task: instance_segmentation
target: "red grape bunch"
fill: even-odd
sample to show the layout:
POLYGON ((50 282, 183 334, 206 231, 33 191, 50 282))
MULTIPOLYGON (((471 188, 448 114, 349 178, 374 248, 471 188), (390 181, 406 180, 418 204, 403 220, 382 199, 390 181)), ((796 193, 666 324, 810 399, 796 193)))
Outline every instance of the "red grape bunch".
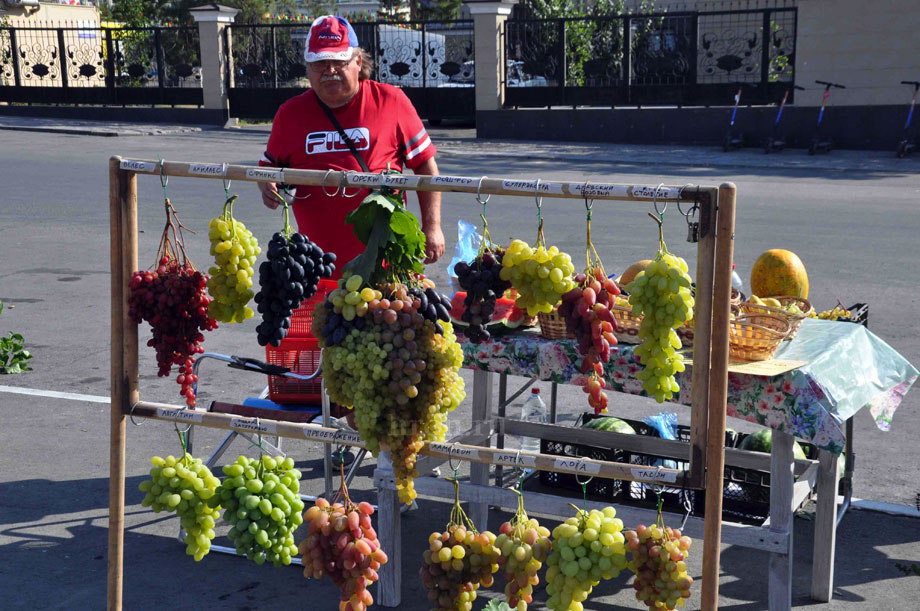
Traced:
POLYGON ((639 525, 636 529, 625 532, 627 550, 631 557, 627 566, 636 576, 633 586, 636 592, 636 598, 651 608, 673 610, 678 607, 683 607, 690 596, 690 589, 694 580, 688 575, 686 561, 692 541, 690 537, 683 536, 679 530, 657 524, 651 526, 639 525))
POLYGON ((484 328, 491 321, 497 299, 503 295, 505 291, 511 288, 511 281, 501 279, 503 250, 496 248, 482 251, 470 264, 462 261, 455 265, 454 271, 458 278, 460 286, 468 292, 464 304, 466 308, 460 317, 463 322, 469 323, 469 327, 464 332, 471 342, 478 344, 489 339, 491 334, 484 328))
POLYGON ((497 572, 500 552, 495 546, 496 536, 490 532, 477 533, 474 529, 452 522, 443 533, 433 532, 429 538, 429 548, 423 552, 423 563, 419 572, 434 611, 470 611, 477 596, 476 592, 480 586, 489 587, 494 583, 493 573, 497 572))
POLYGON ((577 287, 563 295, 563 302, 559 308, 559 314, 565 318, 567 330, 574 333, 579 353, 583 355, 581 371, 590 375, 582 389, 589 394, 589 403, 597 414, 606 412, 607 397, 604 391, 603 364, 609 361, 612 346, 618 343, 613 333, 615 328, 615 319, 610 309, 615 303, 616 296, 620 294, 620 290, 612 279, 607 278, 601 266, 596 266, 583 273, 577 274, 574 278, 577 287))
POLYGON ((304 519, 308 524, 308 534, 299 547, 303 557, 303 573, 306 578, 321 578, 327 575, 341 591, 339 611, 363 611, 373 605, 373 597, 367 588, 378 579, 377 569, 389 559, 381 548, 371 521, 374 509, 368 502, 362 502, 356 505, 348 498, 346 489, 343 501, 331 504, 321 497, 304 513, 304 519))
POLYGON ((151 270, 133 272, 129 286, 128 315, 137 325, 146 320, 150 325, 153 337, 146 343, 155 349, 158 367, 158 376, 167 377, 173 365, 179 366, 177 381, 181 385, 180 395, 185 397, 187 406, 196 407, 194 386, 198 376, 193 373, 194 355, 205 352, 201 344, 204 340, 203 332, 217 329, 217 321, 209 316, 208 310, 211 299, 207 293, 207 276, 196 269, 186 255, 181 232, 182 227, 170 202, 166 200, 167 222, 162 235, 157 257, 157 267, 151 270))

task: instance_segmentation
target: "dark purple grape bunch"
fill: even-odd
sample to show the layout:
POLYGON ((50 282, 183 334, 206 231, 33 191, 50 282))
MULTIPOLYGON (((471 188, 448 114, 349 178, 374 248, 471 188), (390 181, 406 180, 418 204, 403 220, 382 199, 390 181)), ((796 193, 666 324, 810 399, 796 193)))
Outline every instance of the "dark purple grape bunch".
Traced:
POLYGON ((497 299, 502 296, 507 289, 511 288, 511 282, 501 279, 500 274, 502 267, 503 250, 485 251, 470 263, 460 262, 456 264, 454 270, 460 285, 467 293, 464 303, 465 309, 460 318, 462 322, 469 323, 464 333, 471 342, 478 344, 490 339, 490 333, 485 327, 491 322, 497 299))

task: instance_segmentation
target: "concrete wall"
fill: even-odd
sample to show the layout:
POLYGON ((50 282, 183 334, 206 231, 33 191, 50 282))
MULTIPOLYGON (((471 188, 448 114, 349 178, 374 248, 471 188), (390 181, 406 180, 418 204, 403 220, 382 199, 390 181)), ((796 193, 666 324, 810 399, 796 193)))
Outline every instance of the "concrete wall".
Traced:
POLYGON ((831 99, 832 105, 879 105, 908 103, 912 92, 907 86, 899 84, 901 80, 920 80, 920 2, 916 0, 887 0, 872 2, 861 0, 798 0, 798 31, 796 51, 796 83, 808 89, 797 94, 796 105, 815 106, 821 103, 822 93, 815 79, 845 84, 846 90, 834 90, 831 99))
POLYGON ((55 3, 41 3, 36 11, 32 7, 18 8, 12 8, 0 3, 0 5, 7 13, 8 25, 12 27, 51 27, 59 25, 78 25, 85 25, 98 27, 100 22, 99 10, 94 6, 80 6, 62 5, 55 3))

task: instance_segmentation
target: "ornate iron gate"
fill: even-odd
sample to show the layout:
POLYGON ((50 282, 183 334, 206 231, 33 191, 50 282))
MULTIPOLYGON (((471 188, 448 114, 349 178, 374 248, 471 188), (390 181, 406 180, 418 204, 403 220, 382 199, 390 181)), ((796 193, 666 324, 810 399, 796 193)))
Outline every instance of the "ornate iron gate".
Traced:
MULTIPOLYGON (((360 43, 374 61, 373 79, 400 87, 411 100, 422 118, 436 121, 446 118, 471 119, 475 114, 473 75, 473 21, 429 22, 401 24, 375 22, 353 23, 360 43)), ((229 89, 230 116, 246 118, 271 118, 284 101, 303 92, 309 85, 303 54, 309 27, 299 24, 273 24, 269 25, 231 25, 226 30, 232 55, 229 62, 232 72, 229 89)))
POLYGON ((15 103, 96 104, 117 105, 203 105, 198 27, 104 28, 79 26, 69 27, 0 28, 0 101, 15 103))
POLYGON ((512 107, 652 105, 728 105, 740 86, 745 90, 742 101, 757 104, 775 103, 794 83, 795 32, 797 12, 795 7, 736 11, 666 13, 609 17, 508 20, 503 29, 506 57, 505 104, 512 107))

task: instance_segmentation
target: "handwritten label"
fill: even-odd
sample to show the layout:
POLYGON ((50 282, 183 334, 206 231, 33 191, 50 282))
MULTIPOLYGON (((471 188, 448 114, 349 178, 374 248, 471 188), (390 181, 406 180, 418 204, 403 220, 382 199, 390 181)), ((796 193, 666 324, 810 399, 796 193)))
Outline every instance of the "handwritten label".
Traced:
POLYGON ((679 199, 680 190, 677 188, 661 188, 649 186, 632 186, 631 193, 634 198, 655 199, 679 199))
POLYGON ((676 482, 677 478, 677 472, 666 472, 651 468, 632 468, 631 473, 634 478, 649 481, 672 483, 676 482))
POLYGON ((364 185, 377 186, 381 184, 382 180, 382 176, 379 174, 353 173, 348 173, 346 176, 346 183, 350 185, 364 185))
POLYGON ((434 442, 429 444, 429 448, 433 451, 448 454, 453 458, 457 458, 469 460, 479 460, 479 451, 472 448, 461 448, 447 444, 434 442))
POLYGON ((192 410, 188 410, 161 408, 157 408, 157 416, 161 418, 170 420, 194 423, 198 423, 202 422, 203 416, 203 412, 192 410))
POLYGON ((451 176, 433 176, 430 180, 431 185, 456 186, 471 186, 478 185, 478 179, 469 177, 451 176))
POLYGON ((233 428, 237 428, 257 433, 277 434, 277 423, 261 421, 254 419, 232 418, 229 425, 233 428))
POLYGON ((312 440, 317 440, 347 444, 356 444, 361 442, 360 436, 355 433, 340 431, 334 431, 310 428, 305 428, 303 431, 306 438, 312 440))
POLYGON ((153 162, 147 162, 128 160, 122 160, 120 163, 120 169, 141 172, 153 172, 156 168, 156 164, 153 162))
POLYGON ((517 180, 503 180, 502 185, 505 190, 525 192, 541 194, 563 194, 562 184, 553 182, 540 182, 538 187, 537 181, 517 180))
POLYGON ((571 470, 580 473, 595 475, 600 472, 600 463, 586 462, 582 460, 574 458, 556 458, 554 462, 554 467, 557 469, 571 470))
POLYGON ((202 164, 194 163, 189 165, 189 173, 197 175, 222 177, 224 174, 224 168, 222 164, 202 164))
POLYGON ((534 456, 531 456, 509 452, 496 452, 493 456, 493 463, 497 465, 503 465, 529 467, 536 467, 536 460, 534 456))
POLYGON ((416 187, 419 183, 419 176, 410 176, 398 174, 392 174, 390 175, 385 175, 383 185, 399 188, 416 187))
POLYGON ((574 192, 588 198, 595 197, 628 197, 628 188, 622 185, 598 184, 588 184, 575 185, 574 192))
POLYGON ((283 182, 283 171, 279 170, 256 168, 250 168, 246 170, 246 177, 251 179, 264 180, 275 182, 283 182))

